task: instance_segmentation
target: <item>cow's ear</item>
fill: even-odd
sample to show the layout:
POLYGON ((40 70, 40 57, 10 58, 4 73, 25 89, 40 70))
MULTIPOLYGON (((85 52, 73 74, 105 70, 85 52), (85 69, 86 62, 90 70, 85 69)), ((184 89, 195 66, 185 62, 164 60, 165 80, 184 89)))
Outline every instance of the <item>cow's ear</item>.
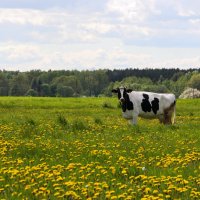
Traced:
POLYGON ((129 93, 133 91, 132 89, 127 89, 126 91, 129 93))
POLYGON ((112 89, 112 90, 113 93, 117 93, 119 91, 116 89, 112 89))

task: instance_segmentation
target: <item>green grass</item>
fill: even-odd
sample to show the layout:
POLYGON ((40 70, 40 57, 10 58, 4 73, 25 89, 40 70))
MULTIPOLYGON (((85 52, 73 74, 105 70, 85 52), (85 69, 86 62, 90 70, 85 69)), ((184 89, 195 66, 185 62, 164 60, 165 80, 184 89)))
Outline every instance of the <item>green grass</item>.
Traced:
POLYGON ((0 199, 7 199, 121 199, 199 199, 200 170, 199 166, 200 148, 199 135, 200 131, 200 99, 192 100, 178 100, 176 124, 172 126, 160 125, 157 120, 149 120, 139 119, 138 126, 131 126, 126 120, 121 117, 121 111, 118 107, 117 98, 53 98, 11 97, 0 97, 0 199))

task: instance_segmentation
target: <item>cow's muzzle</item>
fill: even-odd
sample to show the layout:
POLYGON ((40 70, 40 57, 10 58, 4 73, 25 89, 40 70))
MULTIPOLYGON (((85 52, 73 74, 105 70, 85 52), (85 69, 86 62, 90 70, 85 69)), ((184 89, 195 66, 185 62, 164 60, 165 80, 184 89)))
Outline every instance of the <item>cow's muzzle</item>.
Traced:
POLYGON ((120 103, 124 104, 122 103, 125 103, 125 99, 124 98, 120 98, 119 102, 120 100, 120 103))

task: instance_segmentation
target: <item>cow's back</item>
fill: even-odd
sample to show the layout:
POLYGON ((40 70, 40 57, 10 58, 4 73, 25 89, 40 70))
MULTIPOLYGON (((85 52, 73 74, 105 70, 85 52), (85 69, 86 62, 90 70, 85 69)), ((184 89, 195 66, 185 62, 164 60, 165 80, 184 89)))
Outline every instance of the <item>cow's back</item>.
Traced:
POLYGON ((141 91, 134 91, 129 94, 130 99, 133 103, 135 111, 136 112, 141 115, 149 117, 157 115, 162 115, 165 109, 166 109, 171 106, 172 102, 173 104, 175 100, 175 96, 176 95, 172 94, 160 93, 162 94, 149 92, 141 91))

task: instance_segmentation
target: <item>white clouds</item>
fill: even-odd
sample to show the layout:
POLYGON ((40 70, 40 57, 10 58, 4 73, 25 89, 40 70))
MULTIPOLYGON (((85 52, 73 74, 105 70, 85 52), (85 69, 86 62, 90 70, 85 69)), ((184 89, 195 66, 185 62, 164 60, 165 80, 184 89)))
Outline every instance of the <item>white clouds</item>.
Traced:
POLYGON ((151 55, 139 53, 132 53, 122 49, 120 46, 116 48, 111 47, 106 49, 104 48, 92 49, 90 50, 82 48, 75 51, 71 51, 63 46, 62 49, 48 45, 39 46, 32 44, 26 45, 22 45, 9 42, 11 43, 1 45, 0 52, 1 56, 1 62, 3 61, 8 63, 15 67, 26 66, 26 70, 30 70, 38 67, 44 70, 50 69, 52 67, 55 69, 72 69, 76 68, 82 71, 86 67, 88 69, 109 68, 111 69, 120 67, 123 68, 134 65, 134 63, 141 64, 141 59, 143 64, 149 59, 151 55))
POLYGON ((200 65, 200 61, 197 53, 200 45, 200 12, 199 10, 200 2, 196 0, 188 1, 184 0, 180 1, 176 0, 116 0, 98 1, 96 5, 87 0, 84 0, 85 4, 81 1, 77 0, 76 3, 69 1, 71 3, 63 3, 56 7, 47 6, 48 9, 38 9, 40 4, 38 4, 37 9, 22 9, 19 5, 17 9, 3 8, 0 9, 0 29, 1 33, 0 38, 0 58, 1 56, 0 65, 12 64, 18 66, 23 65, 36 67, 37 66, 51 66, 65 68, 70 67, 80 69, 81 66, 87 66, 87 68, 96 66, 105 67, 139 67, 137 66, 147 67, 155 66, 162 67, 167 65, 176 66, 188 66, 191 64, 200 65), (185 52, 188 47, 195 48, 194 55, 190 55, 184 54, 179 51, 174 52, 177 58, 168 55, 168 51, 162 50, 168 48, 169 52, 175 48, 185 48, 185 52), (152 51, 153 47, 157 47, 160 50, 152 51), (157 56, 158 52, 164 53, 157 56), (134 50, 140 47, 138 52, 134 50), (61 9, 61 5, 66 5, 62 8, 61 9), (147 51, 144 49, 152 49, 147 51))
POLYGON ((28 9, 0 9, 0 23, 9 23, 21 25, 31 24, 32 25, 37 25, 41 26, 46 24, 49 19, 47 15, 43 14, 41 11, 28 9))
POLYGON ((54 69, 79 69, 77 70, 92 69, 107 68, 111 69, 116 68, 139 67, 147 67, 151 68, 162 67, 168 68, 173 67, 180 67, 184 68, 195 67, 199 66, 200 62, 200 58, 198 48, 197 50, 189 49, 187 52, 187 49, 179 49, 141 48, 131 47, 127 48, 122 45, 98 48, 92 47, 88 48, 80 47, 70 49, 63 45, 60 47, 51 44, 47 45, 42 45, 28 44, 24 45, 10 42, 11 43, 7 43, 1 44, 0 51, 0 57, 1 63, 0 69, 18 69, 24 71, 24 70, 39 69, 45 70, 54 69), (5 68, 6 64, 12 68, 5 68), (180 51, 180 55, 176 54, 180 51))
MULTIPOLYGON (((64 42, 68 42, 72 43, 77 42, 92 42, 99 38, 98 36, 106 33, 112 30, 115 25, 113 25, 105 21, 105 22, 101 20, 102 15, 98 13, 92 14, 72 13, 66 10, 47 10, 43 11, 39 10, 23 9, 0 9, 0 24, 9 26, 14 28, 16 27, 19 29, 21 25, 21 32, 26 33, 26 37, 30 36, 33 41, 40 42, 56 42, 60 43, 64 42)), ((16 35, 21 33, 16 33, 16 35)), ((22 40, 25 38, 21 38, 22 40)))
POLYGON ((159 11, 155 9, 155 0, 142 0, 144 1, 138 0, 109 0, 107 6, 108 12, 115 12, 115 13, 120 15, 120 19, 124 21, 125 21, 129 20, 133 22, 137 22, 137 23, 145 20, 151 13, 158 14, 159 12, 159 11))
MULTIPOLYGON (((19 31, 23 33, 23 37, 19 35, 18 39, 25 40, 32 40, 36 42, 48 42, 61 43, 65 42, 70 43, 84 43, 97 42, 102 39, 114 37, 126 44, 130 43, 132 45, 140 45, 140 40, 143 47, 146 42, 146 46, 165 45, 165 40, 167 39, 168 46, 172 46, 180 44, 182 42, 174 43, 172 38, 179 41, 177 33, 181 35, 184 38, 182 46, 187 45, 188 47, 189 42, 185 43, 184 41, 189 41, 188 30, 195 35, 195 40, 198 40, 197 44, 199 45, 200 37, 195 32, 200 32, 200 26, 198 22, 199 18, 185 19, 185 15, 191 15, 186 13, 186 6, 180 4, 180 1, 175 1, 169 0, 167 3, 166 1, 146 0, 142 1, 138 0, 108 0, 105 6, 106 9, 101 12, 96 12, 87 13, 83 12, 73 13, 69 10, 58 9, 42 10, 20 9, 0 9, 0 24, 8 24, 13 29, 18 26, 19 31), (159 41, 163 39, 163 43, 159 41)), ((194 7, 190 6, 190 13, 195 13, 195 17, 198 13, 194 7)), ((12 33, 10 37, 14 37, 12 33)), ((17 36, 20 33, 16 33, 17 36)))
POLYGON ((66 24, 60 25, 58 28, 58 30, 57 35, 59 36, 59 40, 62 44, 62 42, 71 43, 79 43, 77 42, 83 43, 87 43, 92 42, 97 40, 97 36, 94 32, 90 31, 81 24, 75 24, 77 25, 71 24, 70 26, 67 22, 66 24))
POLYGON ((182 2, 180 1, 177 2, 176 11, 177 9, 177 14, 182 17, 200 17, 200 10, 199 12, 200 2, 198 0, 194 0, 190 1, 183 0, 182 2))
POLYGON ((38 46, 24 44, 20 44, 9 42, 5 44, 1 44, 0 51, 2 58, 0 58, 6 62, 12 63, 14 64, 19 62, 23 63, 26 62, 30 62, 36 59, 40 60, 39 59, 41 58, 39 52, 40 51, 38 47, 38 46))
POLYGON ((105 34, 113 30, 113 28, 114 30, 116 26, 112 24, 101 22, 97 22, 97 19, 96 21, 82 24, 81 23, 80 27, 88 31, 89 32, 93 32, 99 34, 105 34))

